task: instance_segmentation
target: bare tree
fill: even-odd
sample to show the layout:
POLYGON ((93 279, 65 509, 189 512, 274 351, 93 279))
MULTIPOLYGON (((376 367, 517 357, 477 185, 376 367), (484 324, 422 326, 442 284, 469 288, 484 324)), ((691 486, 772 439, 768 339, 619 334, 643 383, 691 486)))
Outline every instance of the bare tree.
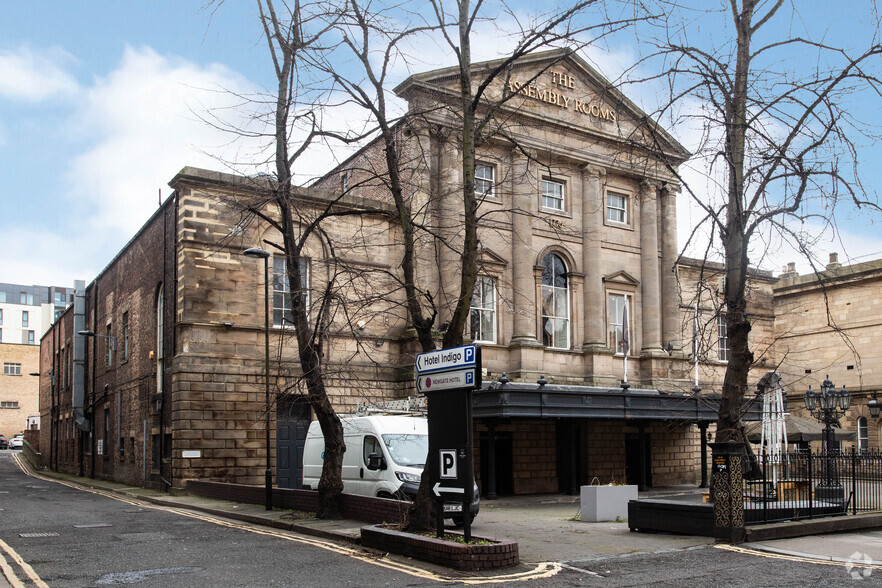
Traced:
POLYGON ((844 200, 857 207, 877 208, 874 200, 865 193, 857 173, 858 137, 870 129, 843 105, 857 91, 876 98, 882 88, 875 74, 882 50, 875 37, 855 53, 791 33, 781 13, 786 0, 724 0, 719 11, 703 13, 713 27, 724 21, 725 31, 709 36, 698 31, 694 12, 675 23, 677 5, 661 39, 656 40, 654 54, 641 65, 658 69, 671 91, 670 100, 660 109, 659 116, 701 123, 703 143, 696 156, 705 158, 710 176, 723 196, 719 201, 681 177, 684 188, 703 209, 712 232, 720 239, 725 266, 725 288, 723 296, 730 354, 724 379, 717 440, 742 442, 740 416, 754 355, 747 340, 752 327, 746 297, 751 244, 770 235, 791 240, 803 251, 809 250, 808 239, 795 226, 813 215, 833 220, 831 211, 844 200), (690 35, 705 41, 692 43, 690 35), (814 208, 820 200, 823 211, 814 208))

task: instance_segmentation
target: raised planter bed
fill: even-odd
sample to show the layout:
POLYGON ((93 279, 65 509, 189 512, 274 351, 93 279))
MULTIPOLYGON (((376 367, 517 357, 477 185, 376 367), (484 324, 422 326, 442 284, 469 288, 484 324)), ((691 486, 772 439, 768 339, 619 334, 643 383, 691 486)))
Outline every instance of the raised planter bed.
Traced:
POLYGON ((491 540, 473 536, 473 540, 485 540, 488 544, 474 545, 467 545, 444 540, 438 538, 406 533, 380 525, 376 525, 361 528, 361 544, 365 547, 398 554, 460 570, 475 571, 493 569, 512 566, 519 563, 518 544, 514 541, 505 539, 491 540))

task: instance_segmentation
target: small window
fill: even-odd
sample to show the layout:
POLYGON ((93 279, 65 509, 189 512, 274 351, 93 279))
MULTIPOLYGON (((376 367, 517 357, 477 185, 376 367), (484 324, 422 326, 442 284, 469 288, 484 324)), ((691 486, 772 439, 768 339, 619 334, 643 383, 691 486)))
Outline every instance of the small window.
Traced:
POLYGON ((615 223, 624 224, 628 224, 628 197, 625 195, 611 192, 607 192, 607 220, 615 223))
POLYGON ((346 194, 349 188, 349 178, 350 172, 347 170, 341 173, 341 190, 342 194, 346 194))
POLYGON ((129 312, 124 312, 122 316, 122 360, 124 361, 128 360, 129 356, 129 312))
POLYGON ((364 439, 363 452, 363 459, 366 466, 369 462, 369 458, 370 454, 375 453, 382 457, 383 453, 380 443, 376 437, 367 434, 364 439))
POLYGON ((3 311, 4 310, 0 309, 0 325, 4 324, 3 323, 3 311))
POLYGON ((866 417, 859 417, 857 420, 858 438, 857 436, 858 446, 858 451, 861 453, 867 453, 869 450, 868 422, 866 417))
MULTIPOLYGON (((273 327, 293 326, 292 303, 290 292, 287 269, 287 261, 285 256, 273 256, 273 327)), ((301 288, 304 294, 304 306, 309 309, 309 266, 306 259, 301 258, 300 262, 301 268, 301 288)))
POLYGON ((106 329, 105 341, 106 347, 106 366, 110 367, 113 363, 113 347, 112 328, 111 324, 107 324, 106 329))
POLYGON ((30 329, 27 333, 27 337, 28 339, 27 344, 30 345, 35 345, 35 331, 31 330, 30 329))
POLYGON ((491 277, 477 277, 471 301, 470 316, 470 328, 472 340, 477 342, 496 343, 496 309, 495 282, 491 277))
POLYGON ((23 328, 29 326, 29 312, 27 311, 22 311, 22 314, 21 325, 23 328))
POLYGON ((726 315, 722 314, 718 316, 718 359, 721 361, 729 361, 729 349, 727 329, 727 319, 726 315))
POLYGON ((630 302, 630 296, 622 294, 609 294, 608 299, 608 332, 609 344, 616 355, 624 355, 627 341, 629 349, 631 346, 631 314, 629 306, 630 302))
POLYGON ((19 376, 21 375, 21 363, 4 363, 4 375, 19 376))
POLYGON ((0 329, 0 343, 4 342, 3 341, 2 336, 2 329, 0 329))
POLYGON ((475 195, 478 197, 494 197, 495 169, 493 166, 479 163, 475 167, 475 195))
POLYGON ((564 183, 548 180, 542 180, 542 207, 557 210, 564 210, 564 183))
POLYGON ((0 409, 18 409, 19 407, 19 402, 17 401, 0 401, 0 409))

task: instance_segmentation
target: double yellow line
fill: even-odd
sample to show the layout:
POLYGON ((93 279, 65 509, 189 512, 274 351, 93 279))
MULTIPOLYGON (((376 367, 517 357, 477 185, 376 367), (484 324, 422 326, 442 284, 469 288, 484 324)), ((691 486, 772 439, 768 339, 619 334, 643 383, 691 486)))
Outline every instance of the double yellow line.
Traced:
MULTIPOLYGON (((74 489, 99 495, 134 506, 167 512, 228 528, 235 529, 315 547, 329 551, 366 563, 422 579, 438 582, 454 582, 470 585, 516 582, 552 577, 564 569, 561 564, 554 562, 543 562, 526 571, 508 574, 481 576, 447 576, 383 557, 373 557, 357 549, 288 531, 272 529, 225 519, 186 509, 153 504, 122 496, 106 491, 88 488, 75 484, 39 475, 25 467, 16 456, 16 463, 26 475, 46 481, 57 483, 74 489)), ((32 568, 7 544, 0 541, 0 545, 25 572, 34 584, 42 588, 47 586, 36 574, 32 568)), ((13 588, 24 588, 24 584, 15 575, 11 566, 0 555, 0 566, 13 588)))

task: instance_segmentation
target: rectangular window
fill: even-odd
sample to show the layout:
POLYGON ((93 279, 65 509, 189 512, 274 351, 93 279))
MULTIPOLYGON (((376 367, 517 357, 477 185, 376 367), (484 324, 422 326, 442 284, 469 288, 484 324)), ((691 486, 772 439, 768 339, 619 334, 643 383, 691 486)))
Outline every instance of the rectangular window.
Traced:
POLYGON ((20 304, 25 305, 23 304, 27 304, 27 293, 22 291, 21 293, 20 291, 20 304))
POLYGON ((58 306, 62 306, 65 305, 65 296, 63 292, 55 292, 54 295, 54 304, 58 306))
POLYGON ((470 318, 470 330, 472 340, 477 342, 496 343, 496 302, 495 281, 489 277, 477 277, 471 301, 470 318))
POLYGON ((24 328, 29 326, 29 312, 27 311, 22 311, 22 313, 21 326, 24 328))
POLYGON ((31 330, 27 331, 27 336, 28 340, 27 344, 31 345, 35 345, 35 331, 31 330))
MULTIPOLYGON (((278 327, 293 326, 292 304, 288 279, 286 258, 282 256, 273 256, 273 326, 278 327)), ((303 293, 305 308, 309 309, 309 268, 307 260, 301 258, 300 262, 301 270, 301 289, 303 293)))
POLYGON ((4 342, 3 341, 2 336, 2 329, 0 329, 0 343, 4 342))
POLYGON ((858 439, 857 437, 858 445, 858 451, 861 453, 867 453, 869 450, 869 445, 868 422, 866 417, 860 417, 857 419, 858 439))
POLYGON ((625 349, 625 340, 626 334, 630 346, 633 339, 631 325, 631 314, 629 306, 630 300, 629 296, 621 294, 609 294, 608 299, 608 341, 610 346, 617 355, 624 355, 625 349), (626 309, 627 308, 628 323, 626 327, 625 321, 626 309))
POLYGON ((3 321, 3 312, 1 308, 0 310, 0 325, 2 325, 3 321))
POLYGON ((124 361, 128 360, 129 356, 129 312, 124 312, 122 316, 122 342, 123 346, 122 353, 122 360, 124 361))
POLYGON ((557 210, 564 210, 564 183, 548 180, 542 180, 542 207, 557 210))
POLYGON ((494 197, 495 168, 493 166, 479 163, 475 165, 475 195, 478 197, 494 197))
POLYGON ((0 409, 18 409, 19 407, 19 402, 17 401, 0 401, 0 409))
POLYGON ((722 314, 718 316, 718 359, 721 361, 729 361, 729 349, 727 329, 727 319, 726 315, 722 314))
POLYGON ((610 192, 607 192, 607 220, 615 223, 628 224, 628 197, 624 195, 610 192))
POLYGON ((349 171, 343 171, 341 175, 341 185, 342 193, 345 195, 349 188, 349 171))
POLYGON ((110 454, 108 443, 110 434, 110 412, 109 408, 104 408, 104 435, 102 441, 103 441, 102 445, 108 446, 108 451, 99 451, 99 454, 110 454))
POLYGON ((4 375, 19 376, 21 375, 21 363, 4 363, 4 375))
POLYGON ((106 329, 105 339, 106 349, 106 366, 110 367, 113 363, 113 339, 111 334, 112 328, 111 324, 107 324, 106 329))

